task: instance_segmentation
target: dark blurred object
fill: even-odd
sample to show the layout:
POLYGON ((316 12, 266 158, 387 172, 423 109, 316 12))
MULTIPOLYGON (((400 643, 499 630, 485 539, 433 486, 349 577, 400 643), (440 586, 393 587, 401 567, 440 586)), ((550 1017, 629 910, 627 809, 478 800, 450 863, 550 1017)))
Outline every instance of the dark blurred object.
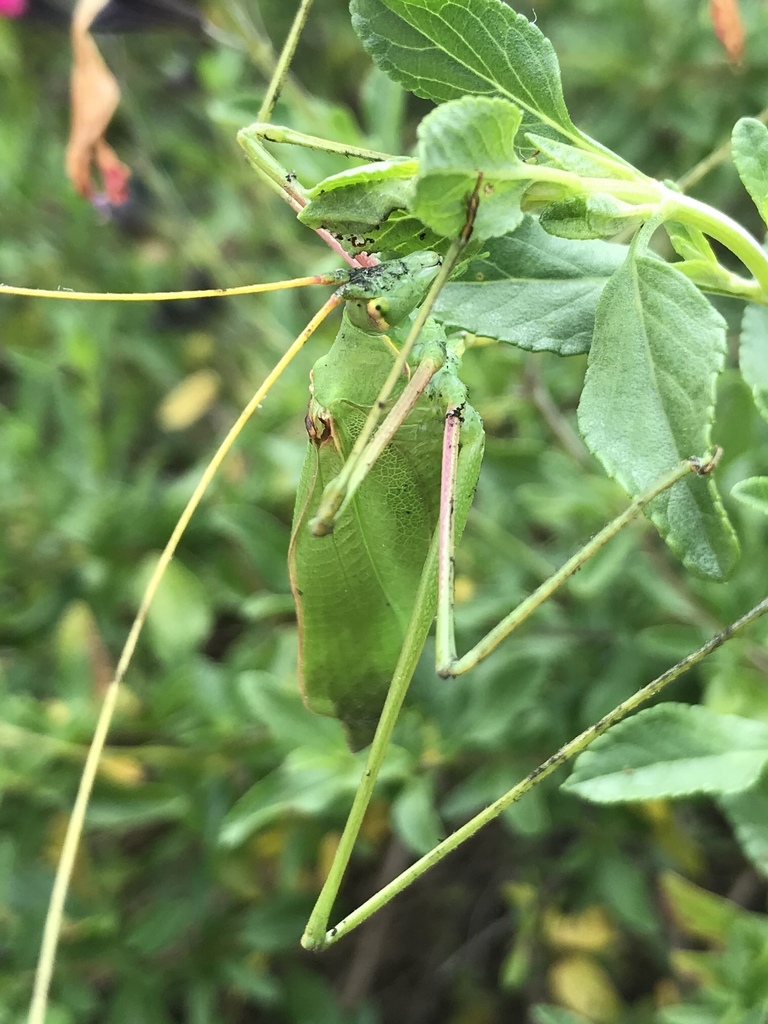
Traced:
MULTIPOLYGON (((105 7, 99 12, 91 24, 91 31, 95 33, 122 33, 178 29, 206 34, 210 27, 207 20, 196 7, 181 0, 109 0, 105 7)), ((55 28, 66 29, 70 26, 73 4, 57 3, 53 0, 0 0, 0 16, 19 19, 55 28)))
POLYGON ((72 11, 47 0, 0 0, 0 16, 8 18, 16 18, 57 28, 68 28, 72 11))
POLYGON ((190 31, 207 32, 208 22, 195 7, 180 0, 111 0, 98 14, 91 25, 91 32, 96 33, 122 33, 160 29, 185 29, 190 31))

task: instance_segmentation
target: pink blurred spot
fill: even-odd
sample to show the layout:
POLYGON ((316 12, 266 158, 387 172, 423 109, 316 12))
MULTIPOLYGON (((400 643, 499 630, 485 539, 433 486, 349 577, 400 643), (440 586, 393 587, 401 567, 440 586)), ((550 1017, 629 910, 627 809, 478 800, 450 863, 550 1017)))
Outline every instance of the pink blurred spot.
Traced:
POLYGON ((19 17, 26 12, 27 4, 27 0, 0 0, 0 16, 11 18, 19 17))
POLYGON ((103 158, 99 161, 103 179, 106 198, 111 205, 122 205, 129 199, 129 188, 130 170, 116 159, 107 159, 103 158))

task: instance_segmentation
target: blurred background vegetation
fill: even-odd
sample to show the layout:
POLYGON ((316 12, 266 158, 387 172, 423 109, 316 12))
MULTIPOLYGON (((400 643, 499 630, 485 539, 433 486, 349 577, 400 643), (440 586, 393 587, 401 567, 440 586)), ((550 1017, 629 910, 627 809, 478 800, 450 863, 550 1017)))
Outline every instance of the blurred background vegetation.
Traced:
MULTIPOLYGON (((295 625, 285 566, 294 492, 303 455, 308 370, 336 331, 332 325, 314 339, 255 417, 188 530, 131 669, 95 792, 68 909, 53 991, 52 1024, 240 1024, 265 1020, 289 1024, 662 1022, 760 1024, 765 1020, 765 948, 748 928, 712 923, 719 894, 750 922, 765 908, 765 880, 738 849, 722 816, 705 800, 614 809, 588 806, 547 783, 351 937, 320 957, 303 952, 298 942, 360 775, 361 759, 348 753, 337 724, 306 713, 297 694, 295 625)), ((94 305, 2 298, 0 323, 0 1023, 23 1020, 56 858, 99 705, 147 576, 206 460, 241 407, 322 298, 314 291, 171 305, 94 305)), ((132 201, 107 219, 72 193, 63 173, 69 57, 64 35, 22 22, 0 21, 0 281, 22 285, 120 291, 242 284, 329 269, 336 259, 247 168, 233 136, 256 115, 270 64, 270 40, 280 46, 293 11, 283 0, 219 0, 210 10, 239 48, 176 32, 111 37, 102 48, 125 93, 109 138, 135 173, 132 201)), ((514 640, 466 679, 438 683, 425 655, 338 911, 349 909, 585 726, 764 596, 765 524, 729 501, 743 546, 741 568, 725 586, 687 578, 645 522, 633 524, 514 640)), ((763 108, 768 67, 768 10, 756 0, 742 0, 748 40, 742 67, 729 66, 701 1, 539 0, 534 14, 560 55, 567 100, 576 123, 654 176, 677 178, 727 138, 734 120, 763 108)), ((461 645, 469 644, 626 504, 583 449, 574 426, 585 361, 490 348, 470 352, 464 373, 489 435, 486 465, 458 560, 461 645)), ((427 105, 408 98, 401 117, 391 89, 372 77, 341 0, 323 0, 312 17, 275 120, 316 133, 404 151, 427 105)), ((755 629, 678 684, 670 697, 768 720, 768 664, 755 629)), ((733 369, 722 375, 716 439, 727 452, 717 476, 724 493, 744 476, 768 472, 768 437, 733 369)), ((695 193, 759 232, 757 215, 727 161, 703 179, 695 193)), ((280 157, 308 183, 334 169, 312 155, 286 152, 280 157)), ((722 303, 733 325, 741 311, 722 303)))

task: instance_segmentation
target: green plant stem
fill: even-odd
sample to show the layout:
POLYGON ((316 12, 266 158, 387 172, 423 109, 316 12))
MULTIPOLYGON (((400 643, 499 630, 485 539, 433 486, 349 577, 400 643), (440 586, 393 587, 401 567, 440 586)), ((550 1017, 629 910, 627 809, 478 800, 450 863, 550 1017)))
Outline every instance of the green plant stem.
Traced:
POLYGON ((656 214, 663 220, 674 220, 697 228, 726 246, 752 273, 765 297, 768 297, 768 257, 754 237, 739 224, 723 213, 695 199, 677 192, 658 182, 631 181, 584 177, 553 167, 532 167, 525 164, 525 171, 532 183, 527 193, 527 200, 535 204, 556 201, 566 194, 577 195, 604 193, 637 207, 637 212, 645 215, 656 214))
POLYGON ((589 746, 596 738, 654 697, 728 640, 768 611, 768 596, 739 619, 615 708, 608 714, 564 746, 503 796, 473 818, 377 893, 328 932, 324 946, 333 944, 366 920, 426 872, 550 775, 589 746))
POLYGON ((549 200, 565 198, 566 195, 607 194, 634 205, 649 204, 655 209, 663 197, 665 189, 660 182, 644 180, 632 180, 596 177, 583 177, 573 172, 545 165, 540 166, 525 164, 515 165, 515 172, 511 177, 531 180, 534 198, 547 198, 545 187, 549 185, 556 186, 556 191, 548 196, 549 200))
POLYGON ((263 122, 270 120, 276 102, 290 68, 300 36, 306 22, 314 0, 301 0, 300 4, 272 75, 258 114, 258 121, 263 122))
POLYGON ((725 214, 697 200, 665 188, 665 195, 660 212, 665 220, 673 220, 693 226, 720 242, 736 255, 755 277, 764 293, 768 296, 768 257, 755 239, 740 225, 725 214))

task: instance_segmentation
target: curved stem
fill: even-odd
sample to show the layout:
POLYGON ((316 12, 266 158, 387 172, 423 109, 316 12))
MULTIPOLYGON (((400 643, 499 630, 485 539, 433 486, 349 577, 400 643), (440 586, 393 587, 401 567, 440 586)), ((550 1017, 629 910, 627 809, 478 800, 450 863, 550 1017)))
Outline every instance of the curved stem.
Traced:
POLYGON ((106 691, 92 742, 87 755, 74 807, 67 826, 44 927, 41 949, 35 976, 28 1024, 44 1024, 49 991, 62 924, 66 899, 76 859, 88 805, 123 679, 130 663, 149 611, 167 567, 170 563, 185 530, 215 474, 249 418, 258 408, 273 385, 314 331, 330 312, 344 300, 337 291, 323 306, 286 352, 251 399, 230 430, 204 471, 160 556, 145 590, 119 659, 115 673, 106 691))
POLYGON ((762 290, 768 295, 768 256, 753 236, 740 225, 725 214, 693 198, 665 189, 666 194, 660 211, 665 220, 675 220, 693 226, 720 242, 733 252, 749 270, 758 282, 762 290))

